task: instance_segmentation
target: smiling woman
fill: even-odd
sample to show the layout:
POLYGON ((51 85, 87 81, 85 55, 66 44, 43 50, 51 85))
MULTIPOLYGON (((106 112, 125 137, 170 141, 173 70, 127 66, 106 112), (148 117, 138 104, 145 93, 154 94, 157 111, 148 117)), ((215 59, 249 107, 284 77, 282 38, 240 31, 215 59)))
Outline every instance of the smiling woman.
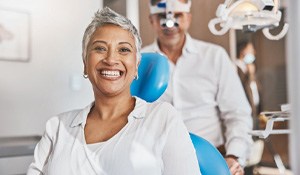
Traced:
POLYGON ((128 19, 107 8, 96 13, 94 19, 86 29, 83 39, 83 51, 84 77, 89 79, 92 85, 94 93, 94 102, 82 109, 70 111, 53 117, 47 122, 45 134, 35 148, 34 160, 29 167, 28 175, 41 174, 55 175, 59 174, 70 175, 76 174, 119 175, 131 175, 135 174, 152 175, 180 175, 184 174, 195 175, 200 174, 194 149, 187 130, 177 113, 171 105, 157 102, 149 103, 137 97, 133 97, 130 92, 130 86, 134 78, 137 78, 137 70, 140 58, 141 39, 136 29, 128 19))
POLYGON ((95 96, 103 96, 116 94, 123 93, 130 93, 129 89, 130 85, 134 78, 137 74, 137 67, 138 63, 137 56, 137 49, 135 45, 134 37, 131 35, 129 31, 125 30, 118 26, 111 24, 107 24, 97 29, 92 36, 88 44, 87 50, 87 54, 86 58, 84 62, 85 67, 84 71, 89 78, 94 88, 95 96))

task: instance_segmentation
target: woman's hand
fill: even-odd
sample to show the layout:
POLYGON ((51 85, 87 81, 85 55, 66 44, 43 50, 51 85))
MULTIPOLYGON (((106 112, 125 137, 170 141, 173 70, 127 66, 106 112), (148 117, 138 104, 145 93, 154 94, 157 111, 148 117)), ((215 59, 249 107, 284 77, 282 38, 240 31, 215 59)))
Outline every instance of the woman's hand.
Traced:
POLYGON ((238 159, 234 156, 226 156, 225 159, 227 163, 229 168, 232 175, 244 175, 244 171, 242 166, 241 166, 237 160, 238 159))

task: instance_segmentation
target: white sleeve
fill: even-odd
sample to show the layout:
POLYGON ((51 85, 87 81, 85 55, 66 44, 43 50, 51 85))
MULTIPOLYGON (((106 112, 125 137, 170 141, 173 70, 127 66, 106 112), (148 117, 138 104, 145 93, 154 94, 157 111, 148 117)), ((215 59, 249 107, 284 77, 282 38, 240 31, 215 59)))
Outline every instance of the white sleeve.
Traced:
POLYGON ((53 118, 52 118, 46 122, 46 129, 41 139, 36 146, 34 152, 34 157, 33 161, 30 165, 27 172, 27 175, 39 175, 44 174, 44 168, 47 163, 50 154, 51 154, 53 147, 53 143, 55 138, 55 134, 57 130, 59 121, 57 117, 53 118))
POLYGON ((225 146, 227 155, 234 155, 240 158, 241 163, 244 162, 249 151, 249 147, 252 142, 252 138, 248 131, 252 131, 253 124, 251 114, 251 109, 247 99, 242 85, 235 68, 233 64, 230 60, 225 50, 223 49, 218 54, 220 62, 220 68, 217 76, 219 76, 219 86, 218 90, 217 99, 218 105, 221 112, 221 118, 223 121, 226 129, 225 133, 226 141, 225 146))
POLYGON ((171 127, 168 133, 166 143, 164 149, 163 149, 164 175, 181 175, 185 174, 192 175, 201 175, 197 160, 196 153, 188 132, 182 120, 175 114, 174 119, 171 123, 171 127))

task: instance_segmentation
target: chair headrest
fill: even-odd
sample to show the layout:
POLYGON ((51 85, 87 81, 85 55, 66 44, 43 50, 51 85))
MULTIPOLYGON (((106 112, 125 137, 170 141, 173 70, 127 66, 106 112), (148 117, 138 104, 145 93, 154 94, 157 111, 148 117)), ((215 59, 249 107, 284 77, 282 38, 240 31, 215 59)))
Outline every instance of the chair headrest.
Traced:
POLYGON ((138 69, 138 79, 133 81, 131 85, 131 94, 134 96, 140 97, 141 98, 148 102, 152 102, 158 99, 163 93, 166 89, 168 84, 169 76, 169 68, 168 59, 164 56, 158 53, 142 53, 142 55, 140 63, 138 69))

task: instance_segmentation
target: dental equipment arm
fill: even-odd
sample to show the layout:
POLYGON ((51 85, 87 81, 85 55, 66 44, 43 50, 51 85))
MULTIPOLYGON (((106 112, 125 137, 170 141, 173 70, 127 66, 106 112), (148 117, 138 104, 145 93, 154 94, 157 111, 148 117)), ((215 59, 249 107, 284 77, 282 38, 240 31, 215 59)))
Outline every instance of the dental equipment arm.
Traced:
POLYGON ((239 0, 231 4, 231 0, 225 0, 225 2, 219 5, 216 11, 216 18, 210 20, 208 26, 211 32, 215 35, 224 35, 230 28, 240 30, 251 32, 254 32, 260 29, 263 29, 263 32, 266 37, 271 40, 278 40, 284 37, 288 30, 288 25, 286 22, 282 30, 278 35, 274 35, 269 32, 270 28, 279 27, 279 22, 281 18, 281 13, 279 10, 279 0, 239 0), (216 28, 217 23, 220 25, 220 29, 218 31, 216 28))

